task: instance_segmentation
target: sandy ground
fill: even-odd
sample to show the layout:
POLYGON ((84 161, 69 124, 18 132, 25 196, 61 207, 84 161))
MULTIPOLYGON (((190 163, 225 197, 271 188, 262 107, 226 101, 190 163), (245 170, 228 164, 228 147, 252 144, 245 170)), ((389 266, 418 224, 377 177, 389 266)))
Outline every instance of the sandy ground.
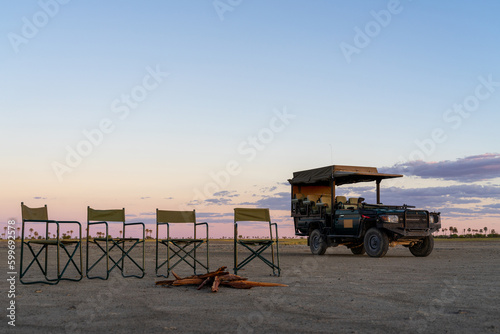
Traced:
MULTIPOLYGON (((146 243, 146 275, 143 279, 122 278, 116 270, 107 281, 83 279, 79 282, 61 281, 57 286, 16 284, 16 328, 8 326, 7 308, 11 299, 7 298, 9 287, 4 277, 1 286, 1 301, 4 314, 0 332, 14 331, 25 333, 96 333, 101 332, 168 333, 172 332, 185 333, 284 333, 293 332, 302 333, 317 332, 340 333, 500 333, 500 242, 466 242, 442 241, 436 243, 434 252, 427 258, 414 258, 407 249, 400 246, 390 249, 385 258, 352 255, 345 247, 330 248, 324 256, 313 256, 304 245, 280 246, 282 277, 270 276, 271 270, 262 263, 255 262, 239 274, 256 281, 285 283, 290 287, 260 288, 241 290, 222 287, 218 293, 211 293, 208 289, 198 290, 194 287, 155 287, 154 261, 155 243, 146 243)), ((213 243, 210 249, 210 268, 214 270, 223 264, 232 269, 233 256, 231 244, 213 243)), ((5 277, 8 271, 6 242, 1 242, 1 271, 5 277)), ((184 267, 178 269, 180 275, 188 274, 184 267)))

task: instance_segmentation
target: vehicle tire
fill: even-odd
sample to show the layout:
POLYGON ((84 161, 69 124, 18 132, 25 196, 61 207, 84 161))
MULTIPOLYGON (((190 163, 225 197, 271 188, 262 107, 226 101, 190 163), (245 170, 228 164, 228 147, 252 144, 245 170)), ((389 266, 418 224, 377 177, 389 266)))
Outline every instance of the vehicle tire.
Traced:
POLYGON ((425 237, 422 241, 413 245, 409 247, 410 251, 414 256, 419 257, 425 257, 431 254, 433 250, 434 244, 434 240, 432 235, 425 237))
POLYGON ((353 254, 356 255, 364 255, 366 252, 363 244, 360 245, 355 247, 351 247, 350 249, 353 254))
POLYGON ((311 232, 309 239, 310 249, 313 255, 322 255, 326 252, 327 246, 327 245, 320 232, 320 230, 316 229, 311 232))
POLYGON ((370 228, 366 233, 364 239, 364 247, 367 254, 371 257, 383 257, 387 253, 389 245, 389 240, 387 234, 383 231, 376 228, 370 228))

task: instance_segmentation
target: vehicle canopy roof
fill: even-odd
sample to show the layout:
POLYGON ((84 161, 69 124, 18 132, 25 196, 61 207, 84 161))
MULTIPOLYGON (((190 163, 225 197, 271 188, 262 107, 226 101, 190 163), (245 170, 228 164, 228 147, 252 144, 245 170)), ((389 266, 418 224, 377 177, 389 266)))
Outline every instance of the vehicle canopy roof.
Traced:
POLYGON ((349 184, 361 182, 379 181, 383 179, 402 177, 404 175, 396 174, 387 174, 378 172, 377 168, 373 167, 348 166, 338 165, 333 165, 324 167, 296 172, 293 173, 293 178, 288 180, 292 185, 307 184, 330 184, 330 180, 334 179, 337 186, 345 184, 349 184))

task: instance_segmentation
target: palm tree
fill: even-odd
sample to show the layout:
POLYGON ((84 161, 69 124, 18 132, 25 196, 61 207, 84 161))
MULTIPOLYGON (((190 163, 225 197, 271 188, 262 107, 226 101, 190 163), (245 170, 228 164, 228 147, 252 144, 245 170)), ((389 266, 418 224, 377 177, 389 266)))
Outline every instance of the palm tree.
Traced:
POLYGON ((486 227, 482 228, 484 229, 484 232, 487 237, 487 234, 488 228, 486 227))
POLYGON ((31 228, 29 229, 30 233, 29 237, 31 238, 31 234, 32 234, 34 230, 35 229, 31 228))
POLYGON ((7 230, 8 228, 6 225, 4 228, 4 232, 6 233, 2 234, 5 236, 7 234, 7 230))
POLYGON ((70 234, 71 239, 72 237, 72 235, 74 231, 72 230, 70 230, 69 232, 70 234))
POLYGON ((443 234, 446 234, 447 228, 443 228, 442 230, 443 234))
POLYGON ((467 230, 468 234, 472 233, 471 232, 471 230, 470 226, 467 230))
POLYGON ((122 235, 122 230, 119 231, 120 235, 120 239, 122 235))
POLYGON ((35 239, 38 237, 38 233, 36 230, 34 233, 35 239))

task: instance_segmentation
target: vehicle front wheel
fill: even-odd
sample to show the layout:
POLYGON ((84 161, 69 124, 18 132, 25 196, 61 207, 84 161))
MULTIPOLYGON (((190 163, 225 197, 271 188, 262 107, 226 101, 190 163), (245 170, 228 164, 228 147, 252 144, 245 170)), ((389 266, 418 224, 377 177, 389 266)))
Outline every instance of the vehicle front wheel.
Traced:
POLYGON ((326 252, 327 246, 327 245, 320 232, 320 230, 316 229, 311 232, 309 239, 310 249, 313 255, 322 255, 326 252))
POLYGON ((367 254, 371 257, 383 257, 387 253, 389 245, 389 240, 387 234, 383 231, 376 228, 370 228, 366 233, 364 239, 364 247, 367 254))
POLYGON ((356 255, 364 255, 366 252, 363 244, 360 245, 355 247, 351 247, 350 249, 353 254, 356 255))
POLYGON ((425 257, 429 255, 430 255, 433 250, 434 242, 433 236, 431 235, 426 237, 419 242, 409 247, 410 251, 414 256, 419 257, 425 257))

